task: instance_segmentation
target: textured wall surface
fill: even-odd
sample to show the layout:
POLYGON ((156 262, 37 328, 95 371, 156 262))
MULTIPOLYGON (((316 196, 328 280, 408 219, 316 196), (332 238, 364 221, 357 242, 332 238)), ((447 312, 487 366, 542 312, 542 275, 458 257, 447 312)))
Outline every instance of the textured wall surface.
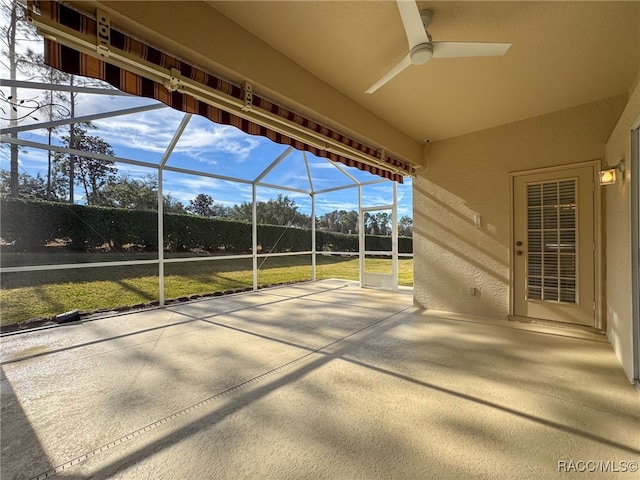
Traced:
POLYGON ((606 160, 609 165, 616 165, 622 158, 626 159, 626 170, 623 180, 603 189, 603 222, 607 231, 605 256, 607 272, 616 272, 606 276, 606 292, 605 305, 608 322, 607 333, 615 352, 622 364, 628 377, 632 379, 632 318, 631 225, 629 220, 631 216, 631 142, 630 131, 640 118, 640 83, 638 83, 630 96, 629 101, 606 146, 606 160))
POLYGON ((421 170, 414 184, 414 246, 415 264, 414 295, 416 304, 427 309, 482 316, 505 317, 509 314, 510 214, 510 173, 532 169, 604 159, 606 143, 627 102, 627 95, 621 95, 558 112, 434 143, 428 147, 427 167, 421 170), (481 227, 476 229, 474 215, 480 215, 481 227), (475 294, 471 295, 469 288, 475 288, 475 294))

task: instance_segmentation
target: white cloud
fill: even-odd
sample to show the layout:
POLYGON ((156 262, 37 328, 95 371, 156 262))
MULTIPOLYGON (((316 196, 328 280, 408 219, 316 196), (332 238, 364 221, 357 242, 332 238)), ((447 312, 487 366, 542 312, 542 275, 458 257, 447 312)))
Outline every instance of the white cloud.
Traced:
MULTIPOLYGON (((100 135, 118 151, 118 147, 131 148, 145 152, 164 153, 172 139, 184 114, 167 108, 125 116, 112 117, 93 122, 99 127, 100 135)), ((245 161, 260 144, 262 139, 248 135, 234 127, 216 124, 205 119, 193 117, 174 148, 173 154, 183 154, 202 163, 215 164, 216 158, 223 154, 239 163, 245 161)))
POLYGON ((252 193, 250 185, 222 180, 208 177, 201 177, 167 172, 165 175, 164 193, 169 193, 175 198, 185 203, 192 199, 199 193, 205 193, 212 196, 215 202, 230 206, 243 201, 243 199, 251 200, 252 193))
POLYGON ((237 161, 241 162, 245 161, 250 155, 260 144, 261 139, 246 134, 242 132, 234 127, 223 125, 217 125, 212 123, 208 128, 199 127, 194 129, 187 129, 176 146, 175 153, 185 153, 193 158, 206 163, 218 163, 210 156, 222 153, 230 155, 237 161))
MULTIPOLYGON (((35 175, 39 172, 42 175, 46 175, 48 161, 47 152, 43 150, 25 147, 22 147, 19 154, 19 169, 21 173, 27 173, 35 175)), ((10 161, 9 144, 3 144, 0 156, 0 168, 7 170, 10 170, 10 161)))
POLYGON ((139 150, 143 153, 151 152, 160 154, 165 152, 172 138, 182 115, 167 108, 125 116, 111 117, 93 122, 98 128, 99 135, 111 144, 118 153, 118 147, 122 147, 139 150))
POLYGON ((317 213, 319 216, 332 211, 339 210, 351 211, 353 210, 358 211, 358 204, 350 202, 326 201, 328 202, 318 202, 316 205, 317 213))

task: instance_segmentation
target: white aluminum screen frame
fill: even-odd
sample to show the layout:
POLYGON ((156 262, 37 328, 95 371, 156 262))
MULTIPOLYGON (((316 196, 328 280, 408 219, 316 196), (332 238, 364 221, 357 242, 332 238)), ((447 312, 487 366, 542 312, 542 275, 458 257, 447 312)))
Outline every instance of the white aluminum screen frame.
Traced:
MULTIPOLYGON (((319 194, 354 188, 358 188, 358 197, 359 209, 362 208, 362 186, 391 182, 393 191, 393 203, 390 207, 393 211, 394 284, 397 291, 397 260, 398 256, 397 225, 397 182, 382 178, 378 178, 368 181, 359 181, 342 165, 323 159, 341 172, 352 183, 315 191, 306 152, 302 152, 309 183, 308 190, 263 182, 264 177, 279 164, 293 151, 293 147, 288 147, 264 170, 255 179, 250 180, 173 166, 167 164, 175 147, 193 115, 188 113, 183 117, 160 161, 156 163, 129 158, 95 154, 92 157, 124 164, 149 168, 157 171, 158 179, 158 246, 157 259, 98 262, 74 264, 36 265, 0 268, 0 274, 34 271, 57 270, 152 264, 158 264, 159 306, 165 306, 164 277, 164 264, 200 261, 209 261, 253 258, 253 290, 258 290, 258 258, 300 255, 312 255, 312 280, 316 281, 316 256, 324 252, 317 252, 315 236, 315 219, 316 211, 315 198, 319 194), (251 185, 253 194, 252 254, 199 257, 173 258, 165 258, 163 248, 164 242, 163 175, 165 171, 223 180, 251 185), (307 194, 311 196, 312 224, 311 228, 312 242, 312 249, 308 251, 266 254, 258 252, 257 238, 256 205, 257 187, 275 188, 280 190, 307 194)), ((61 126, 82 121, 98 120, 170 107, 158 102, 146 106, 122 109, 79 117, 73 117, 51 122, 37 122, 32 124, 15 126, 3 130, 0 136, 0 142, 44 150, 87 156, 83 151, 11 137, 10 135, 55 126, 61 126)), ((38 82, 16 81, 1 78, 0 86, 16 86, 20 88, 65 91, 122 96, 129 95, 114 89, 89 88, 38 82)), ((364 237, 360 235, 358 256, 364 251, 364 237)), ((357 253, 348 252, 351 256, 357 253)))
POLYGON ((397 219, 397 186, 394 181, 392 192, 392 204, 387 205, 363 207, 361 201, 362 196, 360 188, 359 195, 359 231, 360 243, 359 254, 360 286, 363 288, 370 287, 388 289, 395 292, 398 291, 398 242, 397 219), (389 251, 367 251, 365 242, 366 234, 364 226, 364 214, 373 211, 383 211, 390 210, 392 214, 392 248, 391 252, 392 260, 392 274, 386 274, 366 272, 365 267, 366 255, 377 256, 388 256, 389 251))

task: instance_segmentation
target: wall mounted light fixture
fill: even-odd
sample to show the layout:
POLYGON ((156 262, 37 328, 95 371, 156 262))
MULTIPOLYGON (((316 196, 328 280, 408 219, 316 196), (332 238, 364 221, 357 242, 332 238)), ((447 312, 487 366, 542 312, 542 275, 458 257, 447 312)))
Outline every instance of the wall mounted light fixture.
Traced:
POLYGON ((621 173, 619 174, 624 174, 625 170, 625 161, 623 158, 617 165, 613 166, 607 166, 599 172, 599 181, 600 185, 606 185, 615 184, 617 180, 616 169, 621 173))

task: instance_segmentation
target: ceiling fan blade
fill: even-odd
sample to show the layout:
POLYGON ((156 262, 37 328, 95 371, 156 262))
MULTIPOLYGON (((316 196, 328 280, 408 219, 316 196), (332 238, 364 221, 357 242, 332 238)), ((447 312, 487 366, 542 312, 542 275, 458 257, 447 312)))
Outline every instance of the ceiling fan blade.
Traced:
POLYGON ((398 9, 402 19, 410 50, 417 45, 422 43, 429 42, 416 2, 413 0, 396 0, 398 9))
POLYGON ((433 58, 475 57, 488 56, 504 56, 511 45, 510 43, 484 43, 462 42, 433 42, 433 58))
POLYGON ((393 78, 406 68, 411 65, 410 55, 408 53, 399 63, 388 72, 365 92, 366 93, 370 94, 374 92, 393 78))

